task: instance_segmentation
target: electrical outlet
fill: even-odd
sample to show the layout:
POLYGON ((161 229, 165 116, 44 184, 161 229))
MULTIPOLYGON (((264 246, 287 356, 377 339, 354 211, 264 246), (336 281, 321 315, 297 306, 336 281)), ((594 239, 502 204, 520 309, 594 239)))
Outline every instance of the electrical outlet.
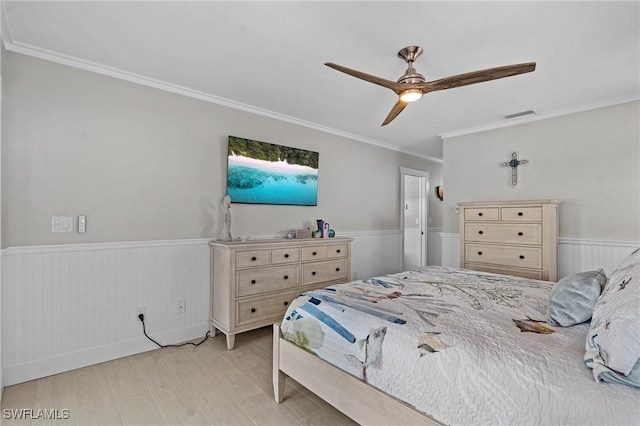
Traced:
POLYGON ((146 306, 136 307, 136 319, 139 320, 139 315, 142 314, 146 321, 146 306))
POLYGON ((186 300, 184 299, 182 299, 177 301, 176 310, 176 314, 182 314, 186 313, 186 300))

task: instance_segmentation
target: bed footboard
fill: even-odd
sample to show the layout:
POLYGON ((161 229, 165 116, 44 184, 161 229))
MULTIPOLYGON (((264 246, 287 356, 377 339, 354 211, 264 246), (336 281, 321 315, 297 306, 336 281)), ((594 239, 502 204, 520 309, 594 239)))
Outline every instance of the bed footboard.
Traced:
POLYGON ((289 376, 361 425, 387 425, 392 424, 415 425, 441 425, 441 423, 426 415, 417 411, 408 405, 337 368, 316 356, 282 338, 279 325, 274 323, 273 330, 273 375, 274 397, 277 402, 282 402, 284 396, 285 378, 289 376))

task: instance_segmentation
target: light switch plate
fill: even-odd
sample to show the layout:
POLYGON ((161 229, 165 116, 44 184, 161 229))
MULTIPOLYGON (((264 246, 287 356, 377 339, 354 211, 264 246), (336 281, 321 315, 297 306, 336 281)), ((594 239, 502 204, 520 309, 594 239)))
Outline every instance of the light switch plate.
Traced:
POLYGON ((72 232, 72 216, 51 216, 51 232, 72 232))
POLYGON ((78 217, 78 233, 85 233, 86 231, 86 217, 85 215, 81 215, 79 216, 78 217))

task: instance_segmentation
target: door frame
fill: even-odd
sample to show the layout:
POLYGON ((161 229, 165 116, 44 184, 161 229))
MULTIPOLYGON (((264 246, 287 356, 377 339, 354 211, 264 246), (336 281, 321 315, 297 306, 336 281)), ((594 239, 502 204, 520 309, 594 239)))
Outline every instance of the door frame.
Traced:
POLYGON ((423 178, 424 186, 424 195, 421 222, 422 220, 423 229, 421 245, 422 253, 421 265, 426 267, 427 261, 427 246, 428 222, 429 178, 429 172, 426 171, 402 167, 400 169, 401 193, 400 213, 401 227, 402 257, 401 255, 402 270, 405 270, 404 260, 405 240, 405 225, 404 220, 405 198, 405 175, 409 175, 423 178))

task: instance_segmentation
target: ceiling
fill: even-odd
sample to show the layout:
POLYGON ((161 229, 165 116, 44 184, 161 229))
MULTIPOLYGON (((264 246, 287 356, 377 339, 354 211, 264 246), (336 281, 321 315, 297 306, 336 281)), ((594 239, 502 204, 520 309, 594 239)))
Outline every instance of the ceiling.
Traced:
POLYGON ((8 49, 315 128, 429 158, 442 159, 442 141, 438 135, 475 128, 488 128, 507 124, 501 115, 533 109, 542 117, 635 99, 640 96, 640 2, 400 2, 396 1, 310 2, 218 2, 115 1, 107 2, 3 2, 2 36, 8 49), (407 68, 396 52, 409 45, 419 45, 425 50, 414 66, 428 81, 475 70, 530 61, 538 62, 535 72, 469 86, 430 93, 407 107, 389 126, 379 126, 397 99, 392 91, 325 67, 324 62, 332 62, 392 80, 398 79, 407 68))

